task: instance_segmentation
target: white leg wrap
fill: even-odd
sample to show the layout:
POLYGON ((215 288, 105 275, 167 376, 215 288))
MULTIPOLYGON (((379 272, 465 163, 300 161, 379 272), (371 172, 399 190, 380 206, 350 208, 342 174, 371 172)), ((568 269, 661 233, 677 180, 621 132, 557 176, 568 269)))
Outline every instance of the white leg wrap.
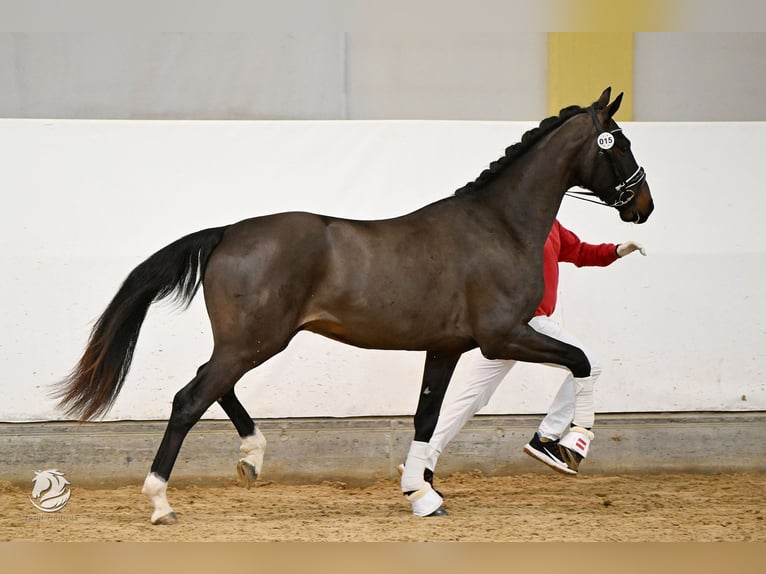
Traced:
POLYGON ((150 473, 146 478, 141 492, 148 497, 154 506, 154 511, 151 517, 152 524, 157 524, 158 519, 171 515, 175 521, 175 515, 168 502, 166 493, 167 489, 167 482, 154 473, 150 473))
POLYGON ((549 408, 547 413, 539 425, 539 430, 542 436, 551 439, 557 440, 562 436, 567 433, 573 420, 575 408, 575 389, 576 385, 574 377, 570 374, 563 381, 549 408))
POLYGON ((411 502, 414 516, 428 516, 437 510, 442 506, 443 500, 441 496, 426 482, 425 486, 418 490, 407 496, 407 500, 411 502))
POLYGON ((255 469, 256 475, 260 475, 262 471, 263 461, 267 442, 264 436, 256 426, 254 434, 244 438, 241 443, 240 450, 246 456, 239 460, 251 464, 255 469))
POLYGON ((439 454, 428 443, 417 441, 413 441, 405 463, 404 470, 401 479, 402 492, 420 491, 424 486, 430 486, 424 479, 424 471, 431 460, 435 461, 439 454))
POLYGON ((594 436, 593 432, 581 427, 574 427, 560 440, 559 444, 579 454, 584 458, 586 458, 588 453, 590 442, 593 440, 594 436))

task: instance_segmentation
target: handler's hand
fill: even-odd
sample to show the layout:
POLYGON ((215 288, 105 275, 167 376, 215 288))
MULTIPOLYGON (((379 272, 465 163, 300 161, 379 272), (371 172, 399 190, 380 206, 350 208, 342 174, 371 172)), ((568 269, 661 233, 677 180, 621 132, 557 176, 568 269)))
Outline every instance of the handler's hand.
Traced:
POLYGON ((637 250, 644 256, 646 256, 646 251, 642 245, 634 241, 627 241, 617 245, 616 250, 618 257, 623 257, 637 250))

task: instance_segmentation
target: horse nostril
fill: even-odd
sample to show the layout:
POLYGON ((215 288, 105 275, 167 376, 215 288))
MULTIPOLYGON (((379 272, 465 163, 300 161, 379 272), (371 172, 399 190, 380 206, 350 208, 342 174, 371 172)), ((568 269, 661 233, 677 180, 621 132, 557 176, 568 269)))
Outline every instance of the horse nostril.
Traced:
POLYGON ((646 221, 654 210, 654 206, 653 199, 650 199, 648 204, 646 208, 643 212, 636 210, 636 218, 635 223, 642 223, 646 221))

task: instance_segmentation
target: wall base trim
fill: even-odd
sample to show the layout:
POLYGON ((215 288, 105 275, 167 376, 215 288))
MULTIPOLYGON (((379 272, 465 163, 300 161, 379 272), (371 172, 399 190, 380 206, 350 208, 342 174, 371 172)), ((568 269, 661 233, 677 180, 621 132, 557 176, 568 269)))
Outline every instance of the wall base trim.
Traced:
MULTIPOLYGON (((676 472, 766 472, 766 412, 722 413, 602 414, 597 417, 596 435, 589 458, 581 467, 583 474, 630 474, 676 472)), ((148 471, 165 427, 165 421, 123 421, 88 423, 58 422, 30 423, 0 423, 0 479, 21 485, 30 485, 35 471, 55 468, 63 472, 75 487, 115 486, 141 483, 148 471)), ((328 418, 260 420, 259 426, 269 442, 262 479, 290 483, 336 480, 354 484, 365 484, 396 475, 396 466, 404 461, 413 434, 412 417, 369 417, 342 419, 328 418)), ((542 417, 483 415, 471 420, 441 455, 436 475, 479 470, 487 476, 550 471, 521 452, 542 417)), ((173 484, 229 483, 236 480, 235 462, 240 458, 238 434, 229 421, 203 420, 192 430, 183 446, 171 479, 173 484)))

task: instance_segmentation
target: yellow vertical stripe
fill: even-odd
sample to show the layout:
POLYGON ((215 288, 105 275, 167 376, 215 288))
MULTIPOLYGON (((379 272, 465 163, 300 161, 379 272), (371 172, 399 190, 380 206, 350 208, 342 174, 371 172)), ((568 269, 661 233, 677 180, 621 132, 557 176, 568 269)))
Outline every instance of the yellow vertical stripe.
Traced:
POLYGON ((612 97, 624 91, 624 97, 617 117, 618 121, 631 121, 633 114, 633 34, 629 32, 550 32, 548 36, 548 111, 550 115, 557 115, 562 107, 574 104, 585 106, 596 100, 605 87, 612 86, 612 97))
POLYGON ((677 31, 683 20, 685 14, 694 13, 698 18, 701 12, 709 12, 709 7, 702 5, 711 3, 692 0, 547 0, 544 4, 552 11, 550 15, 553 25, 549 30, 563 31, 600 32, 677 31))

